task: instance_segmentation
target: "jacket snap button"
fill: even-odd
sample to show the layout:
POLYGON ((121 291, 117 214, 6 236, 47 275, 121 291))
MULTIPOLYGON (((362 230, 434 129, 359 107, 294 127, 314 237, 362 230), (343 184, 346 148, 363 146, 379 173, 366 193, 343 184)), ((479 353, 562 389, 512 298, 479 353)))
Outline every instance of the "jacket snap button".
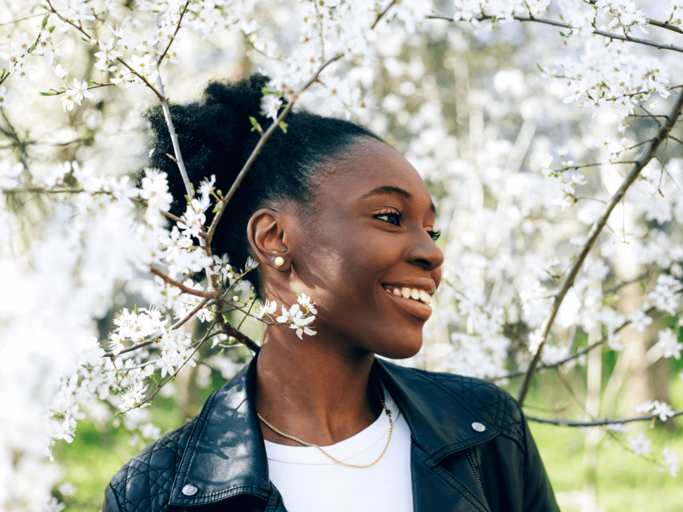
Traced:
POLYGON ((482 425, 484 424, 477 422, 475 422, 471 424, 472 429, 475 431, 480 433, 485 431, 486 429, 485 425, 482 425))
POLYGON ((198 489, 195 485, 191 484, 186 484, 182 489, 182 493, 185 495, 190 497, 196 495, 198 491, 198 489))

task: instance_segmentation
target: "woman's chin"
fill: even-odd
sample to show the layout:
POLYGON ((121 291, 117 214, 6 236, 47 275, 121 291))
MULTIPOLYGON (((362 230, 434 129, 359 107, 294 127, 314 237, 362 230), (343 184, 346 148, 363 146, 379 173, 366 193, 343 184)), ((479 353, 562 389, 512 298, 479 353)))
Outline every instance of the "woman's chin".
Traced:
POLYGON ((423 341, 421 332, 419 338, 395 340, 388 340, 375 350, 375 354, 385 358, 398 360, 403 359, 407 359, 416 355, 422 347, 423 341))

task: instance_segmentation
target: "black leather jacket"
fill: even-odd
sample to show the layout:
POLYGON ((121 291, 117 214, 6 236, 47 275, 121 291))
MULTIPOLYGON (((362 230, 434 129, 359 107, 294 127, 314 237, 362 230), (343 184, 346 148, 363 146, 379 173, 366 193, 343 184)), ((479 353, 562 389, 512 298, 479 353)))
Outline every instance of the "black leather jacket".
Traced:
MULTIPOLYGON (((508 393, 494 385, 481 380, 449 374, 433 373, 400 367, 377 359, 373 368, 406 418, 412 434, 411 463, 414 511, 419 512, 538 512, 559 511, 541 459, 518 404, 508 393)), ((198 416, 141 451, 117 473, 105 491, 104 512, 180 511, 197 512, 221 511, 232 512, 286 512, 286 505, 278 491, 269 479, 266 452, 253 398, 253 388, 256 366, 255 359, 225 385, 213 393, 198 416)))

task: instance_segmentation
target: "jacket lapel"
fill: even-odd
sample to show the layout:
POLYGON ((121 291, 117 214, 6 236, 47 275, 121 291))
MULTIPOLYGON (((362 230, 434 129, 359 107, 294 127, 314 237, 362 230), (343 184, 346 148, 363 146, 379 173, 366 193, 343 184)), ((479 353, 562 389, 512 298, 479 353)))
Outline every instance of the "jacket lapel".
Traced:
POLYGON ((436 510, 459 512, 471 511, 490 512, 486 499, 478 483, 472 467, 464 454, 456 459, 454 472, 448 471, 438 463, 445 458, 490 440, 500 434, 497 428, 476 415, 460 396, 455 395, 433 379, 428 378, 426 373, 398 366, 378 359, 374 369, 403 413, 410 428, 413 440, 411 456, 414 504, 415 512, 436 510), (475 422, 485 425, 485 432, 478 432, 471 427, 475 422))

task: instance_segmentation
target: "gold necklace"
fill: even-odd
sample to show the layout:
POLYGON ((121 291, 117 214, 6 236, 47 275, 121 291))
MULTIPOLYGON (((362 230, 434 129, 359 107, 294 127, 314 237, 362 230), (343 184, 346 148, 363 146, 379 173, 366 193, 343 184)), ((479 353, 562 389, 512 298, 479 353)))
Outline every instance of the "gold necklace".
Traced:
POLYGON ((378 388, 376 388, 378 395, 384 411, 388 418, 390 425, 389 435, 385 446, 379 457, 373 462, 367 465, 355 465, 346 463, 337 459, 328 453, 319 446, 315 444, 308 443, 300 439, 285 433, 277 429, 269 423, 258 413, 257 414, 260 420, 272 430, 282 436, 297 442, 307 447, 312 447, 316 448, 326 456, 335 462, 348 467, 357 468, 361 469, 370 467, 377 463, 384 455, 388 447, 391 437, 393 429, 393 423, 390 412, 386 407, 378 388))

